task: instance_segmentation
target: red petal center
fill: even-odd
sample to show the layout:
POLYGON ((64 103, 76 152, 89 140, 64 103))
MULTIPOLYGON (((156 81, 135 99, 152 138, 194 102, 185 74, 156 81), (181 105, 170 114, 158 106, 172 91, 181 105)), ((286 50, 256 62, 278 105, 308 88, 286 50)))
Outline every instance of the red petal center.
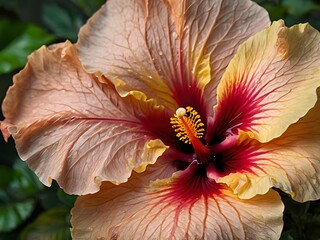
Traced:
POLYGON ((168 200, 173 203, 182 202, 187 205, 193 203, 199 199, 199 198, 203 197, 207 198, 220 193, 220 191, 223 187, 223 185, 216 183, 216 181, 207 177, 206 170, 205 166, 203 164, 199 164, 197 161, 193 161, 187 169, 179 173, 180 174, 172 183, 169 189, 166 189, 162 197, 164 197, 168 200))

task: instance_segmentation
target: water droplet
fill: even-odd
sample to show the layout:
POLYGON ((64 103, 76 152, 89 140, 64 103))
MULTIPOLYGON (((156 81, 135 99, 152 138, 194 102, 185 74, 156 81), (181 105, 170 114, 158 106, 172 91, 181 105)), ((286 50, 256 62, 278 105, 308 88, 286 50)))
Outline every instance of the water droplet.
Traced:
POLYGON ((82 84, 87 88, 92 88, 93 86, 93 81, 82 81, 82 84))
POLYGON ((177 33, 175 32, 173 32, 172 35, 173 38, 177 38, 177 33))
POLYGON ((94 179, 94 181, 96 184, 100 184, 102 182, 102 178, 100 176, 96 176, 94 179))
POLYGON ((152 76, 150 75, 147 77, 150 79, 152 79, 152 76))
POLYGON ((162 56, 163 56, 163 52, 161 51, 159 51, 159 55, 162 56))

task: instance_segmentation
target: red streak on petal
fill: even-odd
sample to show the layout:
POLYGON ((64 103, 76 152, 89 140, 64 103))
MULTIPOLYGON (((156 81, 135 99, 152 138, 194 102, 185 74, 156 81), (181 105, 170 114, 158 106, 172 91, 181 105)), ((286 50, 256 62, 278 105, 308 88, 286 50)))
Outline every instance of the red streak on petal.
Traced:
POLYGON ((176 83, 173 90, 172 90, 174 98, 179 106, 185 107, 188 106, 192 106, 201 115, 203 123, 206 125, 207 121, 207 107, 213 107, 211 106, 206 106, 204 102, 204 98, 202 90, 200 88, 195 81, 190 81, 190 83, 184 83, 183 85, 177 84, 176 83))
POLYGON ((172 115, 165 111, 157 112, 146 112, 144 116, 141 116, 135 120, 123 119, 112 118, 100 117, 76 117, 69 120, 74 120, 97 121, 102 121, 114 123, 115 122, 124 123, 130 125, 136 126, 138 131, 144 133, 152 138, 158 138, 162 140, 166 145, 179 149, 181 144, 176 138, 174 131, 172 131, 172 127, 170 123, 170 116, 172 115))
POLYGON ((169 188, 164 190, 160 198, 170 202, 172 204, 178 204, 184 207, 194 203, 201 198, 205 198, 206 199, 215 195, 219 195, 221 193, 221 189, 224 188, 222 184, 216 183, 213 179, 209 179, 207 176, 205 166, 194 161, 187 169, 179 173, 180 175, 171 182, 169 188))
POLYGON ((179 56, 178 61, 178 73, 177 79, 172 79, 173 84, 171 87, 174 99, 176 100, 178 106, 186 107, 187 106, 192 106, 195 110, 196 108, 198 112, 202 117, 202 121, 206 126, 207 120, 207 107, 211 108, 213 106, 206 106, 204 102, 203 90, 199 86, 197 82, 192 75, 190 69, 186 69, 187 64, 184 63, 183 59, 183 53, 181 43, 180 44, 178 51, 179 56))
POLYGON ((226 94, 218 103, 215 113, 214 117, 208 125, 207 130, 207 134, 206 138, 210 143, 224 139, 223 135, 227 132, 238 134, 238 129, 245 131, 249 131, 256 125, 255 121, 264 117, 257 117, 257 113, 258 114, 266 110, 266 104, 261 103, 265 96, 265 95, 257 97, 258 92, 254 88, 253 86, 249 86, 238 85, 240 86, 235 86, 229 90, 226 94))
POLYGON ((161 139, 164 143, 165 144, 169 146, 179 150, 182 152, 191 152, 191 146, 189 151, 184 151, 182 150, 184 146, 183 145, 176 137, 176 133, 172 130, 172 126, 170 123, 170 117, 173 115, 167 111, 160 111, 158 112, 153 112, 149 113, 142 117, 140 119, 142 123, 142 127, 147 130, 151 133, 152 137, 161 139))
POLYGON ((179 73, 179 84, 182 85, 184 84, 183 79, 184 78, 183 75, 183 68, 182 53, 181 41, 179 41, 178 59, 179 73))
POLYGON ((226 149, 221 153, 216 155, 216 162, 214 166, 215 168, 210 167, 211 176, 215 175, 218 176, 225 176, 231 173, 242 172, 254 172, 254 169, 258 169, 263 170, 256 162, 258 160, 262 160, 262 156, 267 153, 259 150, 260 143, 252 144, 252 141, 249 140, 241 143, 237 143, 234 147, 226 149))
POLYGON ((212 151, 214 151, 216 153, 220 153, 226 151, 228 149, 232 148, 236 146, 238 142, 238 135, 230 135, 225 138, 225 140, 220 143, 216 144, 211 147, 212 151))
POLYGON ((139 125, 142 124, 138 121, 135 121, 124 119, 111 118, 99 117, 76 117, 73 119, 78 119, 90 121, 102 121, 119 122, 123 122, 129 124, 135 125, 139 125))

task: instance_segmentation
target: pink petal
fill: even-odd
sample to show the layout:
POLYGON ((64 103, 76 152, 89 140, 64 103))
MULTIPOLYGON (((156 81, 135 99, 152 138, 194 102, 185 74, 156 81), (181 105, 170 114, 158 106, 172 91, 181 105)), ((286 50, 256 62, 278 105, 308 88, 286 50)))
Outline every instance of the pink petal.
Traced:
POLYGON ((198 166, 193 166, 185 171, 174 173, 172 177, 166 178, 174 170, 167 164, 160 166, 150 166, 147 171, 141 174, 134 174, 127 183, 117 186, 110 184, 103 184, 100 191, 96 194, 79 197, 72 211, 72 234, 74 239, 222 239, 279 239, 282 227, 282 217, 283 205, 280 198, 276 192, 272 190, 265 195, 248 200, 240 200, 227 189, 219 184, 206 182, 213 188, 206 188, 200 184, 204 183, 195 175, 198 166), (207 189, 206 192, 200 192, 198 188, 207 189))
POLYGON ((37 174, 44 184, 50 185, 52 179, 56 179, 59 185, 68 193, 81 194, 97 192, 102 181, 111 181, 115 183, 126 182, 132 170, 143 171, 148 163, 153 163, 165 151, 166 147, 160 140, 156 140, 144 123, 144 119, 153 114, 158 115, 164 110, 151 99, 147 100, 143 93, 133 92, 124 97, 120 97, 111 83, 104 79, 104 83, 99 82, 98 78, 85 72, 78 60, 75 47, 68 42, 52 46, 48 49, 43 47, 31 55, 26 68, 14 77, 14 84, 8 92, 3 104, 3 112, 6 118, 1 124, 1 129, 6 137, 10 132, 15 140, 19 155, 37 174))
POLYGON ((87 70, 92 73, 101 72, 116 83, 121 79, 125 83, 118 86, 117 90, 122 93, 132 90, 144 91, 148 97, 155 97, 157 101, 173 111, 179 106, 193 106, 203 116, 212 111, 216 96, 215 89, 228 63, 239 45, 250 36, 268 26, 270 22, 266 11, 253 2, 245 0, 229 0, 211 1, 207 0, 159 1, 148 1, 138 0, 134 1, 118 0, 111 0, 97 13, 93 16, 80 32, 78 45, 80 58, 87 70))
MULTIPOLYGON (((91 73, 95 73, 100 72, 109 78, 117 87, 118 91, 122 94, 132 90, 136 90, 144 92, 149 97, 155 97, 159 103, 168 107, 175 109, 177 105, 173 98, 169 87, 157 71, 156 58, 161 58, 160 53, 152 57, 150 51, 146 37, 146 24, 145 20, 149 17, 148 9, 149 3, 142 1, 112 0, 107 2, 88 22, 80 31, 78 44, 79 56, 86 69, 91 73)), ((159 14, 155 16, 162 26, 160 18, 166 20, 167 9, 161 2, 157 1, 160 6, 159 14)), ((164 53, 161 56, 169 63, 171 58, 164 53)), ((168 25, 164 25, 162 31, 168 31, 168 25)), ((156 5, 155 0, 149 4, 156 5)), ((166 79, 167 73, 162 73, 166 79)), ((163 36, 159 35, 157 41, 163 36)), ((177 54, 174 50, 172 54, 177 54)), ((166 39, 161 39, 165 42, 166 39)))
POLYGON ((300 24, 287 29, 282 21, 274 22, 271 27, 257 34, 242 45, 230 63, 219 85, 218 92, 218 103, 216 107, 215 121, 211 130, 211 136, 220 135, 227 131, 232 131, 236 133, 238 129, 251 132, 251 137, 263 142, 267 142, 274 138, 278 137, 293 123, 306 114, 309 109, 313 107, 317 99, 316 90, 320 85, 320 33, 307 24, 300 24))

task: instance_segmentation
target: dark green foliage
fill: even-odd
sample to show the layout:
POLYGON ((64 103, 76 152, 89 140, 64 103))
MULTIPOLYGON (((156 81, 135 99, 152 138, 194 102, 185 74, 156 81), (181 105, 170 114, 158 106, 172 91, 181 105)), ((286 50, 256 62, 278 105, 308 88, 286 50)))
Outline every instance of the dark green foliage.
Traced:
POLYGON ((256 0, 256 2, 268 10, 271 19, 274 20, 282 19, 285 20, 286 25, 289 26, 299 23, 303 23, 308 22, 315 28, 320 29, 320 5, 319 1, 313 0, 256 0))
POLYGON ((8 35, 4 34, 4 40, 0 42, 0 74, 7 73, 15 70, 24 66, 28 55, 33 51, 37 49, 42 45, 47 44, 51 42, 55 39, 54 35, 48 33, 44 30, 36 25, 30 24, 26 24, 16 21, 0 20, 0 33, 8 33, 8 35), (13 31, 10 30, 13 29, 13 31))

